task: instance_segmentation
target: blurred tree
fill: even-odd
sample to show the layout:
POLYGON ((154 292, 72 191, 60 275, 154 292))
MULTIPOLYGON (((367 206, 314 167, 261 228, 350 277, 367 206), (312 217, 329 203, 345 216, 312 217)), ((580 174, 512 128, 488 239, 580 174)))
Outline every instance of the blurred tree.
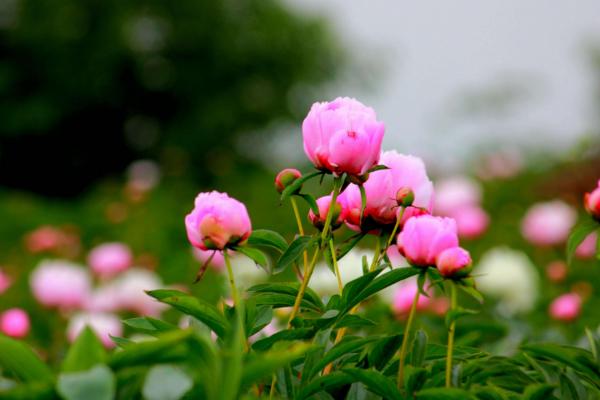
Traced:
POLYGON ((289 95, 298 87, 309 87, 332 77, 341 55, 322 22, 294 15, 275 0, 213 1, 179 0, 175 2, 152 0, 0 0, 0 184, 56 196, 77 195, 99 178, 121 171, 134 159, 144 157, 160 159, 209 186, 220 167, 235 168, 235 162, 248 163, 236 145, 236 137, 245 132, 259 130, 273 119, 294 117, 289 95))

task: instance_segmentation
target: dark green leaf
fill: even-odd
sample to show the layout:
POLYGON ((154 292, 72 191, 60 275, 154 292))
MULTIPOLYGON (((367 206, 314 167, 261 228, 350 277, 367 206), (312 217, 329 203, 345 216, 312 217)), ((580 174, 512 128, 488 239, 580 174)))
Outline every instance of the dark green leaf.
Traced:
POLYGON ((370 173, 381 170, 385 170, 389 169, 389 167, 379 164, 381 165, 377 165, 369 169, 367 172, 370 173))
POLYGON ((309 207, 313 212, 316 216, 319 216, 319 209, 317 203, 315 199, 312 195, 308 194, 297 193, 296 196, 303 198, 305 200, 309 207))
POLYGON ((106 353, 102 344, 93 331, 89 326, 86 326, 79 335, 69 349, 61 367, 62 372, 74 372, 87 370, 98 364, 104 363, 106 357, 106 353))
POLYGON ((287 249, 288 245, 287 241, 278 233, 274 231, 263 229, 256 229, 258 230, 253 230, 247 242, 248 246, 255 247, 269 247, 278 250, 279 252, 283 252, 287 249))
POLYGON ((268 337, 259 340, 255 342, 252 346, 253 349, 259 351, 264 351, 269 349, 276 343, 280 341, 300 340, 304 340, 312 338, 315 334, 315 331, 311 328, 298 328, 296 329, 289 329, 280 331, 268 337))
POLYGON ((299 258, 300 258, 304 251, 307 251, 310 246, 315 243, 315 239, 310 236, 298 236, 287 248, 281 256, 277 262, 275 270, 279 272, 284 270, 295 262, 299 258))
POLYGON ((279 347, 270 351, 259 354, 252 358, 244 365, 241 382, 242 386, 249 386, 262 378, 270 376, 278 369, 290 363, 310 351, 311 345, 303 343, 296 343, 283 347, 279 347))
POLYGON ((552 398, 552 393, 555 387, 549 384, 535 384, 527 387, 524 392, 523 397, 524 400, 546 400, 552 398))
POLYGON ((460 307, 456 307, 456 308, 447 312, 445 317, 445 321, 446 327, 449 327, 451 324, 453 322, 464 316, 478 314, 479 312, 480 311, 467 309, 460 307))
MULTIPOLYGON (((256 285, 248 289, 248 292, 255 293, 263 293, 284 294, 289 295, 295 298, 300 287, 300 283, 274 282, 256 285)), ((319 296, 310 288, 306 288, 306 290, 303 299, 312 304, 313 307, 317 309, 322 309, 324 306, 319 296)))
POLYGON ((359 221, 362 223, 363 218, 365 209, 367 204, 367 200, 366 191, 363 185, 359 185, 359 188, 361 196, 361 205, 359 221))
MULTIPOLYGON (((350 309, 354 306, 348 306, 348 304, 354 302, 354 300, 382 271, 380 270, 375 270, 364 275, 349 282, 343 287, 342 296, 342 303, 345 304, 345 309, 350 309)), ((354 305, 359 303, 357 301, 354 305)))
POLYGON ((173 330, 178 329, 175 325, 150 317, 136 317, 124 320, 123 321, 124 324, 138 330, 142 331, 146 333, 154 334, 173 330))
POLYGON ((456 388, 428 388, 421 391, 417 393, 416 398, 418 400, 476 400, 475 396, 464 390, 456 388))
POLYGON ((99 365, 91 369, 80 372, 63 373, 58 377, 57 390, 65 400, 111 400, 115 398, 115 393, 116 387, 115 378, 111 370, 106 365, 99 365))
POLYGON ((23 343, 0 334, 0 365, 3 369, 12 373, 25 382, 29 382, 52 381, 54 378, 52 373, 48 367, 34 354, 32 350, 23 343))
POLYGON ((382 370, 397 352, 401 345, 403 336, 402 334, 397 334, 395 335, 389 336, 379 340, 372 348, 372 349, 368 354, 368 360, 369 366, 373 367, 378 370, 382 370))
POLYGON ((192 334, 192 330, 178 330, 165 333, 161 335, 155 340, 144 341, 128 345, 122 350, 113 353, 109 360, 109 364, 113 369, 117 369, 127 367, 152 364, 161 361, 189 357, 189 350, 185 343, 188 338, 192 334))
POLYGON ((174 308, 184 313, 192 316, 204 323, 218 335, 223 338, 229 326, 229 323, 216 307, 204 301, 185 293, 174 290, 166 290, 162 289, 146 292, 151 296, 162 302, 170 305, 174 308))
POLYGON ((461 289, 464 293, 468 294, 469 296, 473 298, 481 304, 485 301, 481 293, 476 289, 474 287, 462 285, 457 285, 457 287, 461 289))
POLYGON ((422 330, 418 330, 415 334, 415 336, 413 340, 410 361, 411 365, 418 367, 422 366, 425 359, 426 350, 428 338, 426 333, 422 330))
POLYGON ((395 383, 377 371, 373 370, 366 370, 355 368, 347 368, 342 371, 356 380, 361 382, 372 392, 388 400, 402 400, 403 398, 395 383))
POLYGON ((357 245, 360 240, 366 236, 367 232, 359 232, 349 238, 339 245, 336 250, 337 260, 340 260, 357 245))
POLYGON ((570 266, 574 254, 577 248, 583 241, 586 237, 599 227, 599 223, 591 219, 586 219, 586 220, 577 225, 572 231, 568 239, 567 246, 567 261, 570 266))
POLYGON ((404 387, 406 388, 406 392, 412 395, 423 387, 427 378, 427 369, 419 367, 414 367, 410 365, 407 365, 405 370, 404 383, 404 387))
POLYGON ((242 303, 235 308, 233 323, 225 340, 224 346, 221 350, 221 367, 220 381, 218 395, 219 400, 237 400, 239 397, 239 393, 243 367, 242 362, 244 355, 244 348, 246 340, 242 316, 244 313, 244 304, 242 303))
POLYGON ((327 375, 319 377, 315 379, 302 389, 300 391, 297 397, 298 400, 313 398, 312 396, 322 391, 329 391, 352 383, 356 380, 351 375, 340 372, 333 372, 327 375))
POLYGON ((309 378, 315 375, 326 366, 337 359, 348 354, 358 352, 367 344, 377 339, 376 337, 359 338, 357 337, 345 337, 342 341, 331 348, 324 356, 313 368, 311 371, 304 371, 309 374, 309 378))
POLYGON ((320 170, 312 173, 305 175, 297 179, 291 184, 282 191, 280 199, 283 202, 290 196, 298 192, 302 188, 303 183, 315 177, 324 174, 320 170))
POLYGON ((308 372, 313 370, 315 366, 323 356, 326 347, 330 341, 331 334, 332 328, 317 331, 312 343, 313 345, 312 349, 306 355, 302 371, 301 380, 301 387, 304 387, 311 380, 312 376, 309 376, 308 372))
POLYGON ((355 314, 345 314, 335 325, 336 328, 361 328, 369 326, 375 326, 376 322, 365 318, 355 314))

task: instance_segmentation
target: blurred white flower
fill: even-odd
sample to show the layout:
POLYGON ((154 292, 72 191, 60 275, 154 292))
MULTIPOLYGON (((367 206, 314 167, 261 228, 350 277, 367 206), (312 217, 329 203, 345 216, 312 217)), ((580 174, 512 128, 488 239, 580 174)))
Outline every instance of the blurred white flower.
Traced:
MULTIPOLYGON (((369 264, 372 260, 372 252, 361 249, 353 249, 338 262, 342 283, 344 285, 353 280, 363 275, 362 264, 362 259, 365 255, 369 264)), ((309 286, 311 288, 320 295, 331 295, 339 293, 337 279, 333 271, 332 272, 324 261, 317 264, 310 281, 309 286)))
POLYGON ((159 302, 147 294, 146 291, 160 289, 164 287, 163 282, 157 274, 151 271, 135 267, 126 271, 119 276, 114 283, 117 288, 117 296, 119 308, 133 311, 141 315, 157 316, 165 309, 169 306, 159 302))
MULTIPOLYGON (((267 281, 268 275, 266 271, 260 267, 256 265, 254 261, 241 254, 234 254, 230 259, 233 273, 236 285, 239 291, 243 288, 247 289, 252 286, 260 283, 264 283, 267 281)), ((222 273, 227 274, 226 270, 224 268, 222 273)))
POLYGON ((482 293, 499 299, 498 311, 506 316, 527 312, 532 310, 538 297, 539 279, 539 274, 535 267, 525 253, 504 247, 490 249, 482 258, 474 270, 477 287, 482 293))

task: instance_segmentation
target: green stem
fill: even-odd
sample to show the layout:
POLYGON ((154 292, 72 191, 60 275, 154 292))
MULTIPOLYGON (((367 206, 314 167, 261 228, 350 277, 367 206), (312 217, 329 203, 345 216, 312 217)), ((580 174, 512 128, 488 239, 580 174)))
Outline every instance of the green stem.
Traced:
POLYGON ((321 233, 321 242, 324 243, 327 237, 329 229, 330 228, 333 214, 333 209, 334 209, 341 185, 340 184, 342 181, 342 176, 334 178, 333 191, 329 209, 326 218, 325 223, 323 229, 321 233))
POLYGON ((313 273, 317 258, 320 253, 320 249, 318 247, 314 253, 313 257, 309 265, 305 274, 304 273, 304 278, 302 282, 291 313, 288 322, 288 326, 290 326, 291 322, 296 316, 300 308, 300 305, 312 274, 313 273))
POLYGON ((413 301, 407 322, 404 332, 403 339, 400 352, 399 361, 398 379, 397 382, 398 388, 402 388, 404 384, 404 366, 406 356, 408 341, 412 324, 416 311, 417 304, 419 299, 420 292, 421 291, 417 290, 413 301))
MULTIPOLYGON (((298 231, 301 236, 304 236, 304 231, 302 221, 296 201, 293 195, 290 199, 293 210, 298 228, 298 231)), ((304 268, 304 272, 303 275, 306 274, 308 266, 308 252, 305 250, 303 253, 304 268)))
POLYGON ((340 273, 334 246, 333 242, 333 238, 330 238, 329 243, 330 250, 333 264, 338 284, 339 292, 341 296, 343 289, 343 284, 341 279, 341 275, 340 273))
POLYGON ((371 265, 369 269, 370 272, 374 271, 377 266, 379 258, 380 258, 381 254, 381 248, 380 239, 378 236, 376 239, 376 243, 373 258, 371 265))
POLYGON ((223 254, 227 269, 229 281, 232 293, 232 296, 236 310, 239 310, 240 299, 239 298, 239 294, 236 287, 233 273, 229 257, 227 251, 223 251, 223 254))
MULTIPOLYGON (((448 332, 448 345, 447 349, 446 372, 446 387, 449 388, 452 386, 451 377, 452 379, 452 362, 454 341, 455 327, 456 322, 457 321, 453 320, 450 325, 448 332)), ((452 282, 450 282, 451 288, 451 311, 456 309, 457 305, 457 297, 455 284, 452 282)))

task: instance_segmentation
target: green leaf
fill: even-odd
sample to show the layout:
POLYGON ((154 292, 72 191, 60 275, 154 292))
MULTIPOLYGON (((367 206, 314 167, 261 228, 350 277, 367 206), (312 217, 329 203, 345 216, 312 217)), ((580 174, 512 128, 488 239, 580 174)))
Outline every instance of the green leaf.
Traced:
MULTIPOLYGON (((294 282, 269 282, 271 283, 261 284, 250 287, 247 291, 251 293, 259 293, 282 294, 291 296, 295 299, 301 284, 294 282)), ((311 304, 312 308, 320 310, 324 308, 324 305, 318 295, 310 288, 306 288, 306 290, 303 299, 304 300, 311 304)))
POLYGON ((261 353, 248 360, 244 366, 241 381, 242 387, 249 386, 261 379, 272 375, 278 369, 305 355, 311 348, 311 344, 301 343, 293 343, 293 344, 276 348, 267 352, 261 353))
POLYGON ((368 234, 365 232, 360 232, 347 239, 343 242, 337 247, 336 252, 337 260, 339 261, 355 247, 361 239, 365 237, 368 234))
POLYGON ((373 393, 383 397, 388 400, 402 400, 403 398, 395 383, 376 370, 367 370, 355 368, 347 368, 342 371, 347 374, 357 381, 361 382, 373 393))
POLYGON ((106 353, 102 344, 93 331, 89 326, 86 326, 71 346, 62 364, 61 369, 64 372, 74 372, 87 370, 98 364, 104 363, 106 358, 106 353))
MULTIPOLYGON (((377 269, 355 279, 349 282, 343 287, 341 299, 343 304, 346 304, 353 302, 356 297, 382 272, 382 270, 377 269)), ((351 309, 353 306, 348 307, 347 304, 344 309, 351 309)))
POLYGON ((360 215, 359 220, 361 224, 363 219, 365 209, 367 204, 367 200, 366 191, 363 185, 359 185, 359 187, 361 198, 361 204, 360 215))
POLYGON ((115 378, 111 370, 105 365, 102 364, 86 371, 80 372, 63 373, 59 375, 57 386, 58 393, 66 400, 111 400, 115 398, 115 393, 116 387, 115 378))
POLYGON ((476 289, 474 287, 462 285, 461 286, 460 284, 456 286, 459 288, 465 293, 477 301, 481 304, 483 304, 484 300, 483 295, 476 289))
POLYGON ((269 266, 269 262, 268 258, 265 253, 258 249, 250 247, 244 246, 235 246, 234 250, 246 256, 255 262, 259 266, 263 268, 268 272, 269 266))
MULTIPOLYGON (((250 320, 246 320, 246 327, 248 336, 251 336, 259 332, 271 322, 273 318, 273 308, 269 306, 261 306, 256 308, 255 313, 250 320)), ((246 316, 248 317, 249 313, 247 311, 246 316)))
POLYGON ((220 384, 216 387, 220 387, 219 396, 219 400, 235 400, 239 398, 238 396, 242 377, 242 362, 244 355, 244 347, 246 340, 245 336, 242 316, 244 313, 244 304, 242 301, 234 312, 234 320, 232 328, 226 338, 224 346, 221 350, 221 365, 220 384))
POLYGON ((315 330, 311 328, 298 328, 294 329, 290 329, 284 330, 277 332, 270 336, 259 340, 255 342, 252 346, 253 349, 259 351, 264 351, 269 349, 276 343, 282 341, 300 340, 304 340, 312 338, 315 334, 315 330))
POLYGON ((445 320, 446 327, 450 327, 451 323, 455 321, 462 317, 469 315, 474 315, 479 313, 480 312, 476 310, 466 309, 461 307, 457 307, 453 310, 451 310, 446 313, 445 320))
POLYGON ((311 245, 315 243, 315 239, 310 236, 298 236, 287 248, 281 256, 277 262, 275 270, 277 273, 284 270, 295 262, 311 245))
POLYGON ((285 188, 281 194, 280 201, 284 201, 290 196, 297 193, 305 182, 315 177, 321 175, 325 174, 321 171, 317 171, 312 173, 305 175, 297 179, 291 184, 285 188))
POLYGON ((324 356, 312 369, 311 371, 304 371, 304 373, 308 373, 310 378, 315 375, 326 366, 339 358, 348 354, 359 352, 367 344, 372 342, 378 338, 374 337, 369 337, 365 338, 353 337, 347 336, 341 342, 333 346, 324 356))
POLYGON ((123 319, 123 323, 128 326, 137 330, 152 334, 160 333, 178 329, 178 327, 172 324, 150 317, 136 317, 124 320, 123 319))
POLYGON ((329 344, 331 336, 332 328, 326 328, 328 329, 318 330, 312 342, 312 348, 306 355, 303 366, 301 376, 301 387, 304 387, 311 380, 312 376, 309 376, 309 372, 313 370, 315 366, 324 355, 326 346, 329 344))
POLYGON ((568 239, 567 246, 567 261, 570 266, 573 256, 577 248, 583 241, 586 237, 599 227, 599 223, 591 219, 586 219, 586 220, 577 225, 572 231, 568 239))
POLYGON ((216 307, 204 301, 185 293, 179 291, 162 289, 146 292, 151 296, 164 303, 170 305, 174 308, 184 313, 192 316, 204 323, 215 332, 218 336, 223 337, 229 327, 229 323, 216 307))
POLYGON ((329 391, 352 383, 356 380, 351 375, 336 371, 324 376, 319 377, 313 380, 298 393, 297 398, 299 400, 311 398, 316 394, 322 391, 329 391))
POLYGON ((424 368, 407 365, 405 371, 404 382, 404 386, 406 389, 406 393, 413 394, 421 389, 424 385, 427 378, 427 370, 424 368))
POLYGON ((370 173, 381 170, 385 170, 390 169, 390 168, 384 165, 380 164, 381 165, 377 165, 369 169, 367 172, 370 173))
POLYGON ((143 387, 142 392, 145 400, 177 400, 183 397, 193 386, 193 380, 178 366, 167 364, 157 365, 151 368, 146 376, 143 387))
POLYGON ((523 396, 523 400, 546 400, 552 398, 552 393, 555 387, 549 384, 534 384, 526 387, 523 396))
POLYGON ((312 195, 308 194, 297 193, 296 196, 303 198, 308 205, 312 211, 316 216, 319 216, 319 209, 317 203, 315 199, 312 195))
POLYGON ((335 325, 336 328, 360 328, 377 325, 377 323, 369 319, 360 316, 355 314, 347 314, 342 316, 342 317, 335 325))
POLYGON ((456 388, 430 388, 419 391, 416 395, 416 400, 476 400, 475 396, 468 392, 464 390, 456 388))
POLYGON ((178 330, 161 334, 157 339, 135 343, 128 345, 122 350, 113 353, 109 360, 109 364, 113 369, 117 369, 134 366, 152 364, 161 361, 183 358, 189 357, 189 349, 185 342, 194 333, 190 330, 178 330))
POLYGON ((279 251, 279 252, 283 252, 287 249, 288 245, 287 241, 278 233, 274 231, 263 229, 256 229, 258 230, 253 230, 249 238, 248 237, 247 245, 253 247, 269 247, 279 251))
POLYGON ((425 359, 426 350, 428 339, 427 334, 422 330, 418 330, 415 334, 415 336, 413 340, 410 361, 411 365, 418 367, 422 366, 425 359))
POLYGON ((24 382, 29 382, 52 381, 54 378, 52 373, 48 367, 34 354, 32 350, 23 343, 0 334, 0 366, 7 371, 11 372, 24 382))
POLYGON ((379 340, 374 344, 371 350, 368 354, 368 363, 370 367, 373 367, 378 370, 383 370, 388 363, 397 352, 401 345, 403 337, 403 334, 395 334, 397 335, 392 335, 379 340))

